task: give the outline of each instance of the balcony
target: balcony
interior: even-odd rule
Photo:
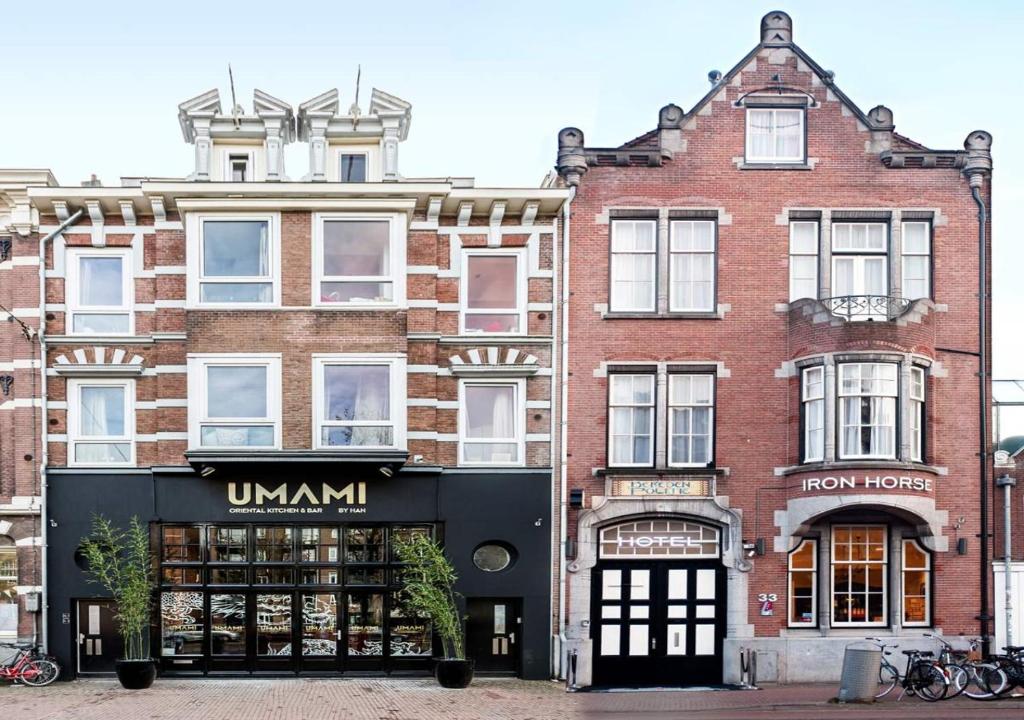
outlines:
[[[807,298],[789,303],[789,342],[791,357],[796,358],[818,353],[839,352],[846,350],[869,351],[875,349],[891,352],[915,352],[932,356],[935,333],[936,312],[946,309],[925,298],[911,300],[892,296],[870,295],[845,295],[816,300]]]
[[[879,295],[846,295],[826,298],[821,301],[833,316],[850,321],[893,321],[905,314],[910,308],[912,304],[910,300],[899,297]]]

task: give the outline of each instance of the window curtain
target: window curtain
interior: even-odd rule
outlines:
[[[749,115],[749,122],[751,146],[751,156],[758,158],[774,157],[773,137],[772,130],[773,123],[771,111],[752,111]]]
[[[390,418],[390,393],[389,382],[386,375],[380,383],[382,378],[377,368],[364,368],[371,372],[365,372],[359,376],[353,412],[353,419],[359,421],[375,421],[388,422]],[[362,427],[354,429],[353,436],[358,435],[359,441],[354,444],[369,445],[391,445],[390,428],[385,426],[382,427]]]
[[[260,223],[259,248],[259,277],[266,277],[270,276],[269,237],[268,227],[267,223]]]
[[[785,112],[775,114],[775,136],[777,153],[777,157],[791,158],[800,156],[802,139],[800,129],[800,113]]]
[[[895,405],[893,399],[888,397],[871,397],[870,402],[871,431],[870,448],[870,455],[890,455],[894,454],[893,441],[895,422]]]
[[[514,389],[501,388],[495,395],[492,420],[492,437],[499,438],[512,438],[515,434],[513,406]]]
[[[98,388],[82,388],[81,393],[81,431],[83,436],[109,436],[113,434],[112,421],[110,410],[110,393]]]

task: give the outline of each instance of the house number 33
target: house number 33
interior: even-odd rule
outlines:
[[[778,598],[777,594],[773,593],[760,593],[757,597],[758,601],[762,603],[767,602],[776,602]]]

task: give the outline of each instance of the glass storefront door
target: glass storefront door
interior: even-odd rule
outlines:
[[[432,533],[430,526],[358,526],[170,525],[161,527],[161,578],[159,639],[162,671],[182,673],[263,673],[426,670],[434,647],[430,623],[407,612],[400,599],[403,567],[394,553],[393,539],[413,533]]]

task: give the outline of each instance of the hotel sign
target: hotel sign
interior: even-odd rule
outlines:
[[[833,476],[804,478],[801,482],[801,488],[804,492],[832,490],[896,491],[932,492],[934,488],[933,479],[913,476],[869,475],[861,476]]]
[[[226,493],[230,514],[281,515],[323,515],[327,513],[353,515],[366,514],[366,481],[341,484],[329,482],[304,482],[297,485],[293,483],[231,482],[227,483]]]

